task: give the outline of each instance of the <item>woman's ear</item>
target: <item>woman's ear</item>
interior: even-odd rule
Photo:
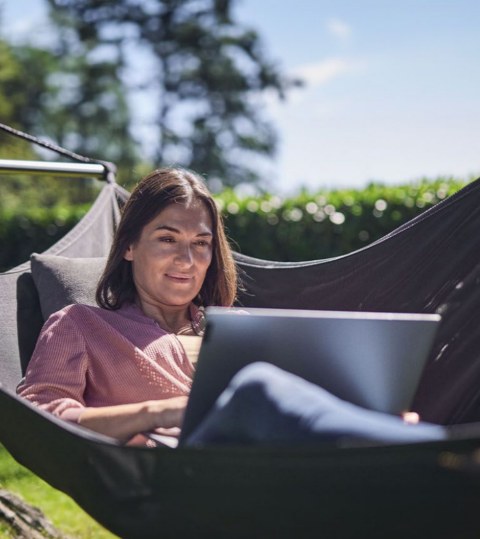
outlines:
[[[131,244],[124,253],[123,258],[128,261],[132,261],[133,259],[133,250]]]

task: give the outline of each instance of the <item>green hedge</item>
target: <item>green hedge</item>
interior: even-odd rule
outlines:
[[[414,183],[393,187],[380,184],[371,184],[363,190],[336,190],[314,193],[302,192],[298,196],[286,199],[270,195],[262,197],[238,199],[233,192],[223,193],[219,200],[224,211],[229,236],[234,240],[236,249],[244,254],[269,260],[294,261],[320,259],[342,255],[365,246],[391,231],[460,189],[468,182],[449,178],[434,180],[424,180]]]
[[[42,252],[59,240],[82,218],[89,209],[89,204],[80,206],[26,209],[15,213],[4,211],[0,213],[0,269],[3,271],[26,261],[32,252]]]
[[[235,250],[254,257],[271,260],[294,261],[318,259],[341,255],[363,247],[394,229],[463,187],[468,181],[449,178],[426,180],[393,187],[380,184],[371,184],[363,190],[337,190],[312,193],[304,191],[293,197],[283,198],[270,194],[254,197],[239,197],[232,191],[226,191],[215,197],[225,216],[227,231]],[[31,252],[41,252],[66,234],[88,210],[88,206],[26,209],[13,214],[5,211],[0,214],[0,268],[4,270],[27,260]]]

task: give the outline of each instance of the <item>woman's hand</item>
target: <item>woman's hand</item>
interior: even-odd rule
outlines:
[[[78,420],[79,424],[92,430],[120,440],[125,441],[140,433],[154,430],[158,428],[164,429],[181,428],[188,399],[185,395],[171,398],[121,405],[85,408]]]
[[[182,424],[188,399],[186,396],[181,396],[160,400],[147,402],[147,413],[151,416],[152,424],[147,430],[152,430],[158,428],[169,428],[176,427],[180,428]]]
[[[415,425],[419,423],[420,419],[419,415],[415,412],[404,412],[401,414],[402,418],[405,423]]]

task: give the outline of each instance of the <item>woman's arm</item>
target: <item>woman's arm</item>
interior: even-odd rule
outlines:
[[[71,319],[66,308],[50,316],[42,329],[24,378],[17,387],[17,393],[41,408],[56,415],[61,417],[64,412],[71,409],[82,409],[85,405],[83,396],[85,390],[88,365],[88,357],[83,336]]]
[[[187,402],[187,396],[180,396],[161,400],[157,400],[128,404],[93,408],[83,408],[77,420],[78,424],[100,433],[116,438],[122,441],[127,441],[136,434],[162,428],[168,429],[174,427],[181,427]]]
[[[24,379],[17,388],[18,394],[45,410],[63,419],[77,423],[97,432],[116,438],[122,441],[130,440],[135,434],[156,430],[165,430],[174,437],[181,425],[187,401],[187,396],[182,396],[122,404],[90,405],[85,400],[87,377],[91,368],[89,353],[85,336],[71,315],[67,307],[51,316],[42,330]],[[115,373],[115,360],[112,356],[112,373]]]

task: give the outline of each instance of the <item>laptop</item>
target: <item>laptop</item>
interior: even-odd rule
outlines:
[[[207,324],[181,432],[180,443],[187,438],[202,421],[235,374],[245,366],[256,361],[268,362],[318,385],[339,397],[365,408],[393,414],[409,411],[441,318],[436,314],[377,313],[278,309],[209,307],[206,311]]]

